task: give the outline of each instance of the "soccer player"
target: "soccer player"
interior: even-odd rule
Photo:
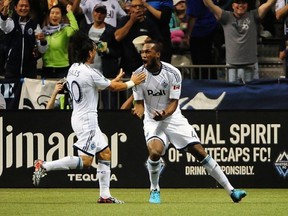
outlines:
[[[193,127],[189,124],[187,119],[182,114],[178,102],[180,95],[182,78],[179,70],[170,64],[160,61],[161,45],[155,41],[146,41],[141,52],[141,55],[144,65],[137,69],[135,73],[144,71],[146,74],[146,81],[133,88],[134,103],[133,114],[138,116],[141,120],[144,116],[144,133],[149,154],[147,162],[147,167],[151,184],[150,189],[150,203],[161,203],[160,194],[159,177],[164,165],[161,156],[163,156],[170,143],[174,145],[176,149],[184,149],[191,154],[204,166],[207,171],[227,192],[234,202],[239,202],[242,198],[246,196],[246,192],[242,190],[235,190],[215,160],[205,152]]]
[[[110,195],[110,164],[111,154],[110,149],[99,127],[97,109],[99,96],[98,91],[107,88],[114,91],[119,91],[128,89],[136,85],[145,80],[145,73],[136,74],[132,75],[129,81],[122,83],[121,79],[125,73],[121,70],[117,77],[111,81],[103,76],[98,70],[91,68],[89,64],[93,63],[96,52],[96,46],[90,38],[85,34],[81,32],[77,32],[71,39],[70,49],[71,57],[73,63],[70,68],[67,77],[67,86],[73,101],[73,110],[71,119],[72,127],[78,139],[78,141],[72,146],[78,150],[78,156],[68,156],[58,160],[50,161],[36,160],[34,164],[35,170],[33,176],[33,184],[38,187],[41,178],[45,176],[47,172],[54,170],[66,170],[87,168],[91,166],[94,155],[98,160],[97,177],[99,178],[100,196],[97,203],[124,203]]]

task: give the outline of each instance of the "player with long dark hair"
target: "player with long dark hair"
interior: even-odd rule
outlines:
[[[100,197],[97,202],[100,203],[124,203],[110,195],[110,168],[111,152],[107,142],[104,137],[98,124],[98,115],[97,111],[99,95],[99,91],[107,88],[113,91],[119,91],[128,89],[141,83],[146,77],[144,73],[139,73],[132,75],[130,80],[122,83],[121,79],[125,73],[122,70],[115,79],[111,80],[107,79],[97,70],[89,66],[93,62],[96,52],[96,47],[92,40],[84,33],[78,32],[71,38],[70,47],[70,56],[73,63],[69,70],[67,78],[67,86],[73,101],[73,110],[71,120],[72,127],[78,139],[76,143],[72,146],[78,150],[78,156],[67,156],[58,160],[50,161],[36,160],[34,165],[35,169],[33,176],[33,181],[34,185],[38,186],[40,182],[41,178],[45,176],[47,172],[54,170],[60,170],[81,169],[90,167],[94,158],[95,154],[98,160],[97,176],[99,180],[100,193]]]

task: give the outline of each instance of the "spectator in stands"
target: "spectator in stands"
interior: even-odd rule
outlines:
[[[274,34],[275,36],[275,24],[274,26],[276,19],[274,11],[273,13],[274,8],[270,8],[267,13],[264,17],[262,21],[261,22],[259,35],[263,38],[269,38],[273,37]],[[268,0],[258,0],[256,1],[257,3],[255,4],[259,6],[258,7],[262,4],[266,2]]]
[[[49,11],[48,16],[48,24],[42,28],[48,42],[49,46],[43,57],[43,61],[42,78],[61,78],[66,77],[70,64],[69,65],[68,50],[69,40],[72,35],[79,29],[77,22],[74,15],[72,11],[72,7],[69,3],[66,7],[67,14],[66,15],[69,21],[69,25],[63,22],[63,10],[60,5],[56,5],[52,7]]]
[[[94,22],[93,15],[93,9],[95,5],[101,3],[106,6],[107,10],[106,18],[105,19],[105,23],[109,24],[114,27],[116,27],[118,21],[121,17],[126,16],[126,13],[120,5],[118,1],[119,0],[73,0],[78,2],[76,3],[79,3],[74,5],[78,5],[76,9],[78,12],[84,14],[86,22],[83,26],[85,26],[85,24],[91,24]],[[82,28],[81,24],[80,28]]]
[[[172,46],[174,49],[181,48],[179,49],[184,49],[188,48],[187,43],[185,43],[184,39],[183,41],[185,33],[187,30],[187,24],[188,20],[186,14],[186,4],[185,0],[173,0],[174,10],[171,17],[169,27],[170,25],[171,38]]]
[[[257,44],[257,40],[258,38],[256,30],[261,20],[276,2],[276,0],[269,0],[265,3],[259,6],[259,8],[254,10],[248,11],[248,4],[247,0],[234,0],[233,5],[232,3],[233,12],[224,10],[218,6],[214,4],[212,0],[203,0],[205,4],[211,11],[219,21],[223,27],[225,37],[226,57],[226,64],[239,67],[239,69],[229,69],[228,78],[230,82],[236,82],[241,81],[245,83],[246,82],[259,77],[258,73]]]
[[[116,28],[109,24],[105,23],[105,18],[107,14],[107,9],[105,5],[101,3],[97,3],[94,7],[93,13],[92,13],[94,21],[93,23],[89,25],[83,30],[89,37],[91,39],[97,44],[97,52],[94,59],[94,63],[91,64],[91,67],[95,68],[101,72],[102,72],[105,77],[109,78],[113,78],[118,74],[119,70],[119,62],[120,52],[119,43],[115,39],[114,35]],[[110,108],[115,109],[117,108],[117,92],[109,92],[106,90],[101,92],[102,100],[104,109]],[[110,93],[110,99],[108,93]]]
[[[146,15],[148,17],[155,23],[161,34],[162,38],[163,51],[164,50],[166,51],[161,54],[161,60],[166,62],[171,63],[172,51],[172,47],[170,29],[169,23],[170,23],[171,16],[173,12],[173,1],[171,0],[145,0],[147,1],[142,1],[144,6],[147,10]]]
[[[119,1],[121,6],[126,13],[127,14],[129,14],[131,2],[131,0],[121,0]]]
[[[4,97],[0,92],[0,111],[2,109],[6,109],[6,102]]]
[[[285,71],[286,79],[288,76],[288,54],[287,56],[288,46],[288,5],[285,0],[277,0],[275,8],[276,14],[276,19],[279,21],[283,21],[284,25],[283,30],[284,28],[284,33],[282,38],[280,42],[279,51],[279,57],[280,59],[285,61]]]
[[[8,52],[7,48],[6,41],[8,38],[8,36],[3,32],[4,31],[0,29],[0,76],[4,76],[5,65],[7,53]],[[2,11],[4,3],[4,1],[2,1],[4,0],[0,1],[0,11]]]
[[[145,16],[145,8],[142,0],[132,0],[130,7],[130,14],[120,19],[115,32],[115,37],[116,41],[120,42],[121,50],[121,59],[120,66],[124,71],[127,76],[131,76],[132,72],[134,72],[138,67],[142,65],[142,61],[141,56],[139,52],[135,47],[133,43],[134,39],[140,36],[147,36],[152,39],[159,40],[157,41],[162,41],[162,37],[157,27],[150,18]]]
[[[213,15],[205,6],[202,0],[186,0],[187,10],[186,8],[186,13],[188,17],[188,26],[187,31],[185,35],[185,39],[188,44],[189,42],[191,57],[192,61],[194,65],[209,65],[214,64],[213,57],[213,43],[215,34],[217,30],[217,21]],[[202,69],[200,74],[200,71],[196,71],[194,78],[197,79],[217,79],[217,75],[213,70],[209,77],[209,71],[205,69]],[[216,4],[216,0],[212,0],[215,2]]]
[[[37,19],[41,26],[42,27],[47,24],[47,19],[49,11],[53,6],[57,5],[61,5],[61,7],[66,7],[67,4],[74,4],[74,1],[64,0],[30,0],[32,1],[31,8],[31,12],[33,16]],[[73,11],[73,6],[72,9]]]
[[[59,103],[56,103],[58,94],[60,94],[62,91],[64,94],[64,89],[66,81],[66,79],[62,79],[58,81],[57,82],[55,85],[54,89],[50,98],[48,102],[47,101],[46,109],[53,109],[57,108],[60,109],[61,107],[61,102],[59,99]],[[63,96],[65,95],[62,96],[64,97],[67,95]]]
[[[7,52],[7,48],[6,43],[7,36],[0,28],[0,76],[4,76],[5,65]]]
[[[275,11],[276,19],[279,21],[281,21],[285,19],[285,21],[287,20],[288,18],[288,5],[285,0],[277,0],[276,3],[275,7]],[[286,23],[286,21],[284,24],[284,31],[285,29],[288,33],[288,31]]]
[[[7,48],[9,51],[6,63],[5,78],[8,79],[17,79],[25,77],[30,78],[37,78],[37,60],[40,56],[40,53],[44,53],[47,48],[47,42],[45,39],[44,34],[37,34],[35,38],[34,30],[37,28],[37,22],[30,18],[30,0],[16,0],[14,10],[15,8],[15,12],[10,18],[8,13],[11,0],[4,0],[3,8],[1,12],[0,23],[0,27],[9,37],[7,43]]]

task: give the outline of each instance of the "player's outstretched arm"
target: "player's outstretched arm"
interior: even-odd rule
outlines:
[[[145,80],[146,76],[147,75],[143,72],[139,73],[137,73],[132,75],[129,81],[125,82],[122,82],[120,78],[120,80],[116,78],[119,76],[119,75],[114,79],[111,81],[109,88],[109,90],[114,91],[121,91],[129,89],[139,84]],[[120,72],[121,74],[121,71]]]

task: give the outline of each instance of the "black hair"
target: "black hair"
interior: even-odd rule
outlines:
[[[19,2],[21,0],[14,0],[14,5],[16,6]],[[29,5],[31,9],[32,1],[33,0],[27,0],[29,4]]]
[[[70,63],[84,63],[88,60],[89,56],[89,51],[93,51],[94,47],[94,42],[89,38],[87,34],[86,34],[81,31],[77,31],[70,39],[69,44],[69,57]]]
[[[148,44],[154,44],[154,49],[157,53],[158,52],[162,53],[163,46],[162,43],[156,40],[149,39],[147,40],[143,43]]]
[[[50,14],[52,9],[57,8],[59,8],[61,12],[61,13],[63,17],[66,13],[64,6],[61,4],[58,4],[54,5],[50,8],[48,12],[48,17],[49,15]]]

